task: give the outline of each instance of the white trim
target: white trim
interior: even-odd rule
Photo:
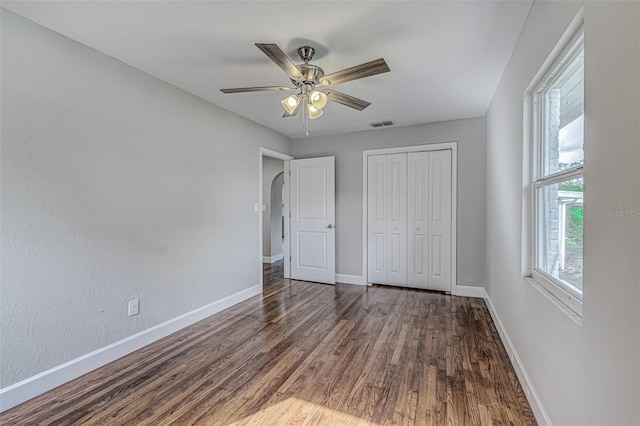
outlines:
[[[523,279],[533,287],[558,308],[578,326],[582,326],[582,316],[577,313],[566,304],[560,300],[546,287],[542,285],[532,277],[527,276]]]
[[[283,259],[283,254],[281,253],[273,256],[263,256],[263,263],[267,263],[272,264],[279,261]]]
[[[285,212],[285,222],[283,251],[284,258],[289,258],[289,245],[288,216],[289,207],[288,203],[289,197],[289,178],[288,174],[289,168],[289,161],[295,158],[287,154],[282,153],[263,147],[259,147],[258,166],[258,201],[257,206],[263,206],[263,174],[262,161],[264,156],[279,159],[284,161],[284,175],[283,198],[284,204],[283,212]],[[264,260],[263,253],[263,215],[262,208],[258,208],[258,264],[259,282],[262,289],[264,287],[262,265]],[[289,265],[286,261],[284,274],[285,278],[289,278]]]
[[[481,298],[485,298],[486,294],[485,288],[481,286],[459,285],[459,283],[456,287],[457,291],[456,291],[455,295],[464,297]]]
[[[553,295],[555,299],[555,304],[560,303],[563,305],[575,315],[582,316],[582,301],[570,289],[566,284],[555,278],[536,268],[534,268],[532,275],[525,277],[529,282],[533,281],[540,286]]]
[[[364,282],[363,277],[361,276],[342,274],[336,274],[335,276],[335,280],[338,284],[339,283],[358,285],[365,285]]]
[[[371,155],[381,155],[413,152],[436,151],[440,150],[453,149],[457,148],[457,141],[450,141],[452,142],[447,142],[428,144],[386,148],[363,150],[364,157]]]
[[[0,412],[5,411],[59,386],[118,359],[154,342],[214,314],[252,297],[262,293],[262,285],[256,285],[251,287],[147,329],[89,353],[7,387],[0,389]]]
[[[457,161],[458,163],[457,149],[458,141],[448,142],[387,148],[377,149],[363,150],[363,164],[362,221],[363,225],[362,234],[362,271],[363,283],[368,284],[367,245],[367,225],[368,217],[367,213],[368,199],[367,183],[368,177],[368,156],[373,155],[381,155],[398,153],[402,153],[445,150],[449,149],[452,151],[451,160],[452,161],[451,168],[452,177],[451,184],[452,188],[451,209],[451,278],[451,294],[457,294],[457,188]]]
[[[556,184],[582,177],[584,176],[583,166],[577,166],[572,168],[560,171],[542,178],[533,181],[534,187],[536,189],[542,188],[549,185]]]
[[[275,158],[285,161],[295,159],[292,156],[269,149],[261,147],[259,148],[261,156],[265,156]]]
[[[515,348],[512,343],[489,297],[485,291],[485,301],[496,328],[513,366],[520,383],[522,386],[528,401],[531,407],[535,417],[539,425],[552,425],[551,420],[543,405],[541,400],[534,387]]]
[[[576,15],[568,26],[558,42],[554,47],[549,55],[531,81],[524,92],[534,94],[535,89],[540,85],[545,78],[545,76],[556,62],[557,62],[559,57],[566,53],[567,45],[572,44],[577,33],[581,31],[584,25],[584,6],[582,6]]]
[[[284,163],[284,178],[283,197],[284,231],[283,257],[285,258],[284,265],[284,278],[287,279],[291,278],[291,259],[290,246],[291,242],[290,233],[290,221],[291,217],[290,196],[290,160],[286,160]]]

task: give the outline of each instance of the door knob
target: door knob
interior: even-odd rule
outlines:
[[[330,223],[328,226],[329,229],[332,229],[333,227],[332,223],[331,225]]]

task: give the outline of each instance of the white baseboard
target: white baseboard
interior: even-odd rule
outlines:
[[[271,264],[281,260],[283,259],[283,255],[282,253],[271,256],[263,256],[263,263],[267,263]]]
[[[262,285],[256,285],[157,325],[87,354],[4,388],[0,389],[0,413],[72,380],[122,357],[207,317],[261,293]]]
[[[480,286],[456,285],[456,295],[464,297],[483,298],[487,297],[484,286]]]
[[[541,401],[520,359],[518,354],[509,337],[489,297],[485,291],[485,300],[489,311],[514,368],[536,419],[539,425],[543,426],[545,425],[552,426],[552,422]]]
[[[345,274],[336,274],[335,277],[336,282],[341,283],[359,285],[364,285],[362,276],[349,275]]]

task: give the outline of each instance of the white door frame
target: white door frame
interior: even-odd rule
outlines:
[[[363,221],[362,240],[362,268],[363,284],[370,285],[368,278],[368,245],[367,241],[368,235],[368,214],[367,210],[368,202],[368,157],[374,155],[379,155],[403,153],[427,151],[451,150],[452,154],[451,158],[452,162],[452,204],[451,213],[452,217],[451,224],[451,284],[452,282],[451,294],[457,295],[457,278],[456,274],[457,262],[456,251],[457,253],[457,234],[456,230],[457,224],[457,142],[445,142],[439,143],[377,149],[363,150],[363,194],[362,217]]]
[[[263,170],[262,165],[263,161],[263,157],[269,157],[284,160],[284,175],[283,198],[284,205],[283,209],[283,213],[285,217],[283,254],[284,262],[284,278],[290,277],[290,266],[289,257],[290,257],[289,234],[289,161],[295,157],[266,148],[259,147],[258,175],[259,177],[258,182],[259,194],[257,207],[259,228],[258,229],[259,235],[258,263],[259,267],[259,281],[260,285],[264,290],[263,273],[263,213],[262,209],[263,201]]]

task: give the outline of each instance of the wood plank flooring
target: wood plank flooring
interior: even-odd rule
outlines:
[[[535,420],[483,301],[434,293],[383,287],[368,287],[340,284],[333,286],[282,279],[281,263],[265,266],[265,293],[213,316],[0,415],[0,423],[8,425],[64,425],[87,424],[114,425],[437,425],[532,425]]]

